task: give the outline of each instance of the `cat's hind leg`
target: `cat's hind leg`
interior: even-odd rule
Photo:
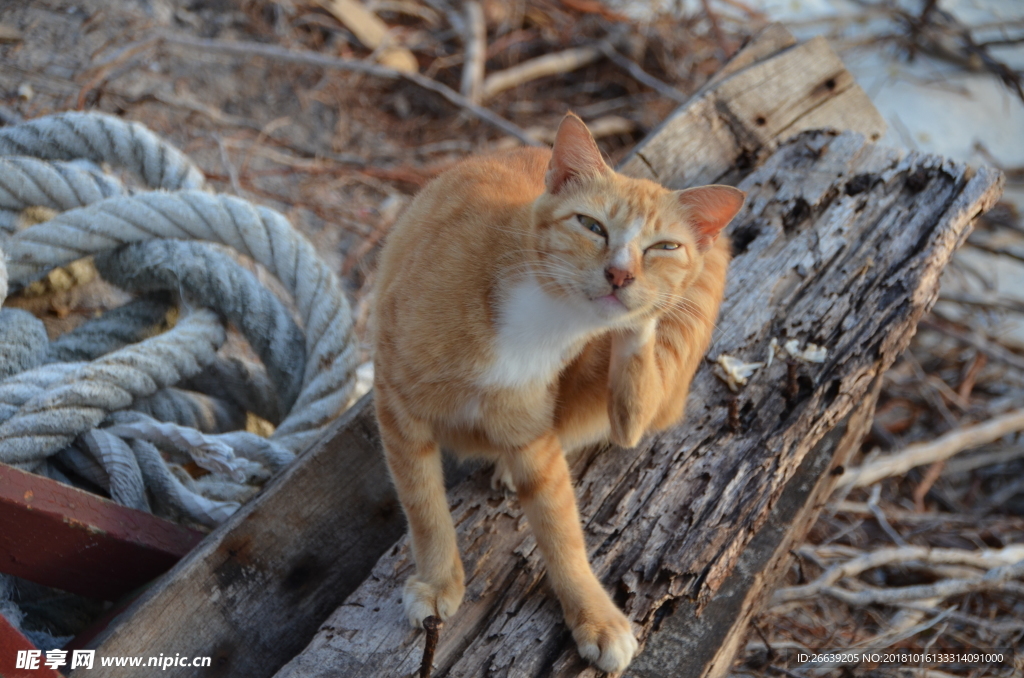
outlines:
[[[557,436],[552,431],[525,448],[507,455],[506,462],[513,479],[519,498],[546,562],[550,582],[560,601],[567,624],[571,629],[581,655],[605,671],[615,673],[623,671],[632,659],[638,647],[629,621],[613,602],[593,573],[588,562],[583,535],[568,466]]]
[[[456,535],[446,497],[440,449],[436,442],[424,436],[419,437],[402,430],[381,396],[377,399],[377,411],[387,463],[408,522],[417,574],[407,580],[403,595],[404,608],[411,624],[421,628],[425,617],[434,616],[446,620],[457,610],[464,596],[464,570],[457,548]]]

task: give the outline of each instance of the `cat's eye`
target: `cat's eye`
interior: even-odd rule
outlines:
[[[588,216],[577,213],[576,217],[579,223],[584,227],[596,234],[607,239],[607,234],[602,225],[594,219]]]
[[[648,249],[675,250],[679,248],[680,244],[668,241],[662,241],[650,246]]]

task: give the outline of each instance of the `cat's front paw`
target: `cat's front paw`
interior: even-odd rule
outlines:
[[[572,631],[580,655],[605,672],[617,674],[625,670],[637,651],[638,645],[628,619],[616,607],[610,605],[599,611],[587,611],[580,615],[580,620]]]
[[[425,581],[416,576],[412,576],[406,582],[403,593],[403,602],[406,613],[412,625],[417,628],[422,628],[424,619],[430,616],[437,616],[443,621],[448,619],[457,610],[461,603],[465,592],[465,587],[463,581],[454,579],[442,585],[436,585]]]

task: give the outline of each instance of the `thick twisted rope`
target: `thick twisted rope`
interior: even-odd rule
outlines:
[[[29,207],[40,207],[61,211],[88,204],[126,192],[124,185],[116,178],[104,173],[90,161],[49,162],[30,157],[0,157],[0,173],[3,177],[0,187],[0,208],[14,215]]]
[[[53,115],[6,128],[0,128],[0,156],[24,156],[47,160],[69,160],[84,159],[96,164],[105,163],[123,168],[136,174],[150,187],[171,190],[201,188],[205,182],[202,172],[181,152],[164,142],[140,124],[109,116],[92,113],[68,112]],[[58,187],[60,182],[48,183],[47,187]]]
[[[61,382],[31,398],[0,426],[0,453],[6,463],[22,464],[42,460],[70,444],[77,435],[93,429],[111,412],[129,407],[137,399],[154,393],[200,371],[203,366],[213,361],[215,353],[225,339],[224,329],[213,312],[202,309],[187,316],[168,332],[138,344],[118,350],[72,371]]]
[[[245,426],[245,412],[250,411],[276,425],[281,417],[276,389],[267,377],[261,364],[218,356],[204,371],[182,383],[195,390],[176,388],[163,389],[134,403],[133,409],[149,414],[162,421],[171,421],[207,432],[233,430]],[[160,293],[137,299],[97,317],[58,337],[48,345],[43,363],[87,361],[154,335],[165,321],[171,307],[170,298]],[[0,335],[4,328],[0,322]]]
[[[301,387],[301,375],[295,367],[305,365],[305,350],[303,334],[281,301],[260,284],[254,275],[243,268],[228,255],[202,243],[181,241],[155,240],[125,247],[97,258],[96,265],[103,278],[124,289],[140,293],[164,290],[178,290],[186,303],[207,305],[216,309],[239,328],[264,364],[271,379],[278,389],[280,411],[288,411],[293,405]]]
[[[340,412],[351,394],[355,364],[355,346],[351,336],[351,314],[335,275],[317,256],[313,246],[292,229],[283,215],[237,198],[194,191],[170,193],[155,192],[111,198],[58,215],[53,219],[20,232],[8,241],[8,272],[12,281],[22,283],[35,279],[51,268],[128,244],[161,238],[200,240],[228,245],[252,258],[278,277],[295,301],[306,332],[307,361],[302,380],[302,391],[288,417],[280,425],[274,436],[296,452],[317,438],[323,426]]]
[[[17,309],[0,309],[0,380],[36,366],[42,362],[46,354],[47,336],[42,322],[28,312]]]
[[[0,246],[0,303],[10,284],[19,287],[81,257],[95,255],[103,278],[136,292],[171,290],[192,310],[169,331],[158,333],[167,320],[167,303],[159,297],[145,297],[90,321],[48,344],[39,321],[27,314],[5,309],[0,322],[0,370],[0,459],[67,482],[66,472],[81,477],[123,504],[213,526],[228,516],[274,472],[286,465],[348,404],[354,382],[355,355],[349,309],[336,277],[280,213],[239,200],[192,190],[204,186],[201,172],[183,155],[138,124],[96,114],[65,113],[0,130]],[[253,259],[279,278],[297,307],[301,331],[284,305],[231,257],[213,245],[182,241],[199,240],[230,246]],[[264,364],[216,354],[225,334],[217,315],[199,307],[208,306],[240,329]],[[134,172],[150,187],[178,191],[132,193],[117,179],[101,171],[97,163],[109,163]],[[238,430],[247,410],[279,425],[271,440]],[[195,461],[212,472],[195,481],[177,464]],[[63,212],[27,229],[23,224]]]

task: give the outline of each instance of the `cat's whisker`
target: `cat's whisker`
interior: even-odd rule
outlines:
[[[712,319],[708,318],[701,308],[692,300],[680,295],[674,295],[670,293],[660,293],[658,297],[655,305],[660,308],[671,314],[677,314],[683,319],[692,320],[699,323],[705,323],[711,325],[715,330],[719,329],[717,323]]]

